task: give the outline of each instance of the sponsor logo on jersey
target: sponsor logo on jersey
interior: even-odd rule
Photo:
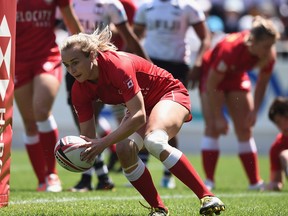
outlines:
[[[32,22],[35,26],[40,27],[47,27],[51,26],[50,21],[52,17],[52,11],[48,10],[37,10],[33,11],[27,10],[29,11],[18,11],[16,17],[16,22]]]

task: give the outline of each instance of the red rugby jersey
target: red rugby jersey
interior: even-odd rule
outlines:
[[[97,100],[107,104],[123,104],[131,99],[141,90],[144,100],[146,110],[152,108],[161,98],[165,94],[175,89],[179,90],[179,89],[186,93],[187,91],[181,82],[173,77],[170,73],[165,70],[138,56],[124,52],[106,51],[108,52],[99,52],[97,59],[99,70],[99,78],[97,84],[87,81],[80,83],[77,80],[74,84],[72,90],[72,101],[78,115],[79,121],[82,122],[89,120],[93,115],[93,110],[92,101]]]
[[[59,56],[59,60],[61,59],[57,44],[56,45],[54,32],[55,24],[55,15],[56,7],[64,7],[70,4],[70,0],[47,0],[43,1],[29,0],[18,0],[17,3],[16,31],[16,61],[33,61],[48,56]]]

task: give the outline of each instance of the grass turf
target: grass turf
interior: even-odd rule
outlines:
[[[35,191],[37,185],[36,178],[33,172],[27,156],[26,152],[22,150],[12,150],[11,174],[10,183],[11,190],[10,195],[10,202],[8,207],[0,209],[1,216],[8,216],[54,215],[117,216],[141,216],[147,215],[150,211],[140,206],[139,201],[148,206],[148,205],[135,189],[125,187],[127,181],[121,172],[111,172],[110,175],[116,185],[115,191],[93,191],[85,193],[75,193],[67,192],[67,189],[73,186],[79,180],[80,174],[69,172],[58,166],[59,174],[63,184],[64,191],[60,193],[48,193]],[[237,156],[233,155],[222,155],[218,163],[216,178],[216,188],[213,192],[226,204],[226,211],[220,215],[239,216],[284,216],[288,215],[287,199],[288,199],[288,189],[285,185],[283,192],[257,192],[247,191],[248,182]],[[170,190],[164,189],[159,186],[163,169],[162,164],[151,157],[148,166],[160,194],[170,211],[170,216],[184,216],[199,215],[199,201],[195,195],[185,186],[181,182],[176,181],[177,186],[176,189]],[[269,172],[268,157],[264,156],[259,157],[261,174],[265,181],[268,181]],[[202,178],[204,176],[202,170],[200,155],[187,155]],[[93,176],[93,184],[96,185],[97,181]]]

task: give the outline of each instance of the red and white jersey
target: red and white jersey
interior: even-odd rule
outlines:
[[[73,4],[75,12],[81,23],[86,33],[92,33],[98,28],[103,28],[111,23],[116,24],[114,25],[120,24],[127,21],[127,17],[126,13],[122,4],[119,0],[73,0]]]
[[[161,99],[167,93],[174,91],[182,92],[189,98],[187,90],[180,81],[176,79],[167,71],[138,56],[124,52],[105,51],[107,52],[99,52],[97,59],[99,71],[99,78],[96,84],[86,80],[83,84],[75,80],[72,90],[72,102],[78,115],[79,122],[83,122],[92,118],[93,114],[93,101],[102,102],[106,104],[123,104],[132,99],[140,90],[144,98],[145,108],[147,110],[151,110]],[[189,102],[187,109],[191,109]]]
[[[203,58],[204,58],[205,63],[208,63],[210,68],[217,72],[226,74],[228,76],[233,76],[234,73],[244,73],[256,67],[260,59],[249,52],[248,47],[245,43],[245,40],[250,32],[248,31],[241,31],[243,32],[233,33],[228,35],[221,41],[216,45],[214,49],[206,52]],[[272,73],[273,66],[276,60],[272,60],[265,67],[261,69],[261,72],[268,73]]]
[[[188,44],[185,40],[187,31],[189,26],[196,24],[205,20],[205,16],[199,5],[195,1],[187,0],[168,0],[164,1],[158,0],[152,0],[149,2],[144,2],[138,9],[134,18],[134,24],[145,25],[146,29],[146,35],[144,43],[144,47],[149,56],[153,58],[166,61],[181,62],[188,62],[189,60],[190,50]]]
[[[59,56],[59,61],[61,59],[57,44],[56,45],[54,32],[55,24],[55,15],[56,7],[64,7],[70,4],[70,0],[39,0],[35,1],[27,0],[18,0],[17,3],[16,28],[16,61],[25,61],[41,59],[47,56]]]
[[[217,73],[225,74],[225,76],[218,87],[223,90],[245,90],[249,91],[251,88],[251,83],[248,76],[247,71],[251,70],[258,66],[260,59],[249,51],[245,41],[250,31],[241,31],[243,32],[232,33],[228,35],[216,45],[213,49],[207,50],[203,57],[201,76],[200,86],[199,87],[201,92],[206,91],[206,86],[208,74],[211,70]],[[259,73],[272,73],[275,62],[275,59],[271,58],[271,59],[265,66],[260,69]]]

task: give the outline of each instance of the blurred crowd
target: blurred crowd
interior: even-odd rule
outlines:
[[[277,29],[281,33],[281,38],[277,45],[277,51],[283,55],[287,55],[288,51],[288,47],[287,43],[288,37],[288,0],[197,0],[203,9],[206,13],[207,17],[207,22],[209,27],[212,32],[216,32],[229,33],[241,31],[246,29],[250,29],[252,20],[254,16],[260,15],[267,18],[271,19]]]
[[[288,36],[288,1],[284,0],[221,0],[198,0],[199,4],[202,6],[204,11],[210,16],[216,16],[220,18],[223,23],[223,32],[228,33],[235,32],[251,28],[251,21],[256,15],[260,15],[267,18],[271,19],[274,23],[278,30],[281,34],[283,40],[287,40]]]

